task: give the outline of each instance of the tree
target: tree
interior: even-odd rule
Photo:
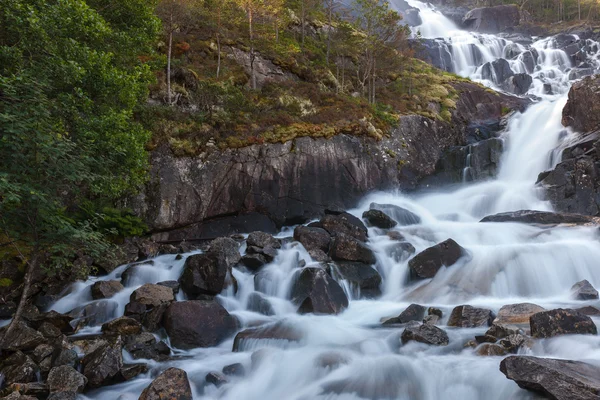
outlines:
[[[171,67],[172,59],[173,37],[174,33],[184,28],[188,28],[194,21],[194,0],[160,0],[157,7],[156,12],[163,22],[163,29],[167,37],[167,69],[166,73],[167,95],[167,104],[173,105],[171,86]]]
[[[107,239],[108,232],[97,229],[103,215],[97,213],[87,214],[80,212],[83,203],[110,204],[125,194],[136,190],[145,178],[148,157],[144,147],[150,135],[132,118],[135,107],[147,98],[147,87],[153,77],[148,67],[137,58],[149,49],[160,27],[153,14],[153,4],[144,0],[121,0],[108,3],[113,9],[103,18],[104,8],[96,10],[94,1],[0,0],[0,24],[2,31],[0,38],[0,233],[26,263],[21,299],[13,320],[0,340],[0,349],[4,348],[14,328],[19,322],[30,294],[33,276],[40,271],[68,267],[75,254],[84,249],[90,256],[97,256],[111,247]],[[136,27],[130,31],[126,20]]]

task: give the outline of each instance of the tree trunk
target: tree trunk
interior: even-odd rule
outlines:
[[[26,307],[30,294],[34,273],[37,268],[39,255],[35,254],[38,252],[35,248],[31,253],[35,255],[26,263],[26,272],[24,278],[24,283],[23,290],[17,309],[13,318],[0,341],[0,352],[9,344],[8,339],[22,318],[22,315]]]
[[[256,77],[254,66],[255,56],[254,51],[254,45],[253,22],[253,16],[252,9],[248,7],[249,37],[250,35],[250,57],[251,79],[252,89],[256,90],[257,86]]]
[[[333,6],[332,4],[332,0],[328,0],[328,24],[327,39],[327,43],[326,62],[329,67],[331,43],[332,18],[332,10]]]
[[[216,78],[218,79],[220,75],[221,63],[221,53],[220,36],[218,33],[216,37],[217,41],[217,48],[218,54],[217,65]]]
[[[304,0],[301,0],[301,43],[303,47],[305,43],[305,26],[306,12],[305,7]]]
[[[173,32],[171,31],[170,30],[169,35],[168,51],[167,66],[167,93],[168,105],[172,105],[171,81],[171,67],[172,45],[172,40]]]

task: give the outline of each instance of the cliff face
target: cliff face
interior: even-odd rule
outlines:
[[[433,173],[443,151],[452,146],[464,145],[480,125],[489,125],[499,121],[506,109],[519,109],[525,107],[526,101],[512,97],[496,95],[474,84],[461,83],[456,86],[461,93],[451,123],[410,115],[402,117],[397,127],[387,136],[380,140],[363,136],[338,135],[330,139],[302,137],[285,143],[255,145],[239,149],[213,150],[197,157],[175,157],[166,146],[158,148],[151,156],[151,178],[144,193],[135,200],[135,207],[148,223],[156,238],[161,241],[205,239],[234,232],[245,232],[259,229],[273,231],[282,225],[303,222],[322,213],[326,209],[344,209],[354,206],[367,192],[395,188],[407,190],[414,189],[422,179]]]

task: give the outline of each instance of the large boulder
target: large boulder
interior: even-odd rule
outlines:
[[[70,392],[81,393],[88,381],[86,377],[70,366],[60,366],[51,369],[48,376],[47,381],[48,386],[51,393],[58,392]]]
[[[348,300],[346,295],[343,290],[339,285],[324,269],[318,268],[305,268],[300,273],[293,285],[291,294],[292,302],[299,307],[298,312],[303,313],[330,314],[337,314],[344,310],[348,305]]]
[[[562,124],[568,126],[581,133],[588,133],[600,129],[600,108],[595,108],[600,106],[600,74],[593,76],[589,76],[573,84],[568,95],[568,101],[563,109]]]
[[[518,303],[516,304],[505,305],[500,308],[493,322],[495,324],[503,325],[522,324],[528,324],[531,316],[539,312],[546,311],[543,307],[530,303]]]
[[[373,251],[362,242],[352,236],[341,233],[338,233],[334,238],[332,244],[331,243],[330,255],[333,260],[340,261],[352,261],[361,262],[367,264],[374,264],[376,261]]]
[[[344,212],[339,214],[326,214],[320,221],[320,225],[332,235],[345,234],[354,238],[361,242],[365,242],[367,238],[367,229],[363,222],[358,218],[348,213]]]
[[[222,257],[229,268],[231,268],[234,266],[240,261],[241,257],[239,250],[240,244],[236,241],[230,238],[222,237],[216,239],[211,242],[209,246],[208,253],[210,253]]]
[[[442,266],[448,267],[453,265],[462,257],[466,254],[466,250],[459,245],[452,238],[424,250],[411,259],[408,264],[410,269],[411,278],[416,279],[425,279],[434,277]]]
[[[330,234],[325,229],[317,227],[298,226],[294,230],[294,239],[302,244],[307,251],[321,250],[326,253],[329,251],[331,240]]]
[[[565,334],[597,334],[597,327],[589,316],[580,313],[574,310],[568,309],[553,309],[555,310],[544,311],[534,314],[530,318],[531,335],[535,338],[547,338]]]
[[[158,361],[163,361],[170,355],[171,349],[162,341],[157,341],[154,335],[148,332],[143,332],[136,335],[128,335],[124,337],[124,349],[135,359],[152,359]]]
[[[418,224],[421,222],[421,218],[417,215],[410,211],[402,207],[390,204],[385,204],[371,203],[369,207],[371,210],[375,210],[383,212],[387,216],[388,216],[402,226]]]
[[[366,211],[362,214],[363,219],[367,220],[368,224],[371,226],[377,227],[383,229],[389,229],[395,227],[398,223],[395,221],[382,211],[373,209]]]
[[[112,343],[104,340],[99,341],[83,358],[81,362],[83,366],[83,373],[87,379],[89,387],[98,387],[113,383],[119,379],[122,366],[123,368],[122,345],[121,337],[117,337]]]
[[[527,93],[533,82],[532,76],[526,73],[518,73],[512,76],[511,76],[502,83],[501,88],[511,93],[518,95],[523,95]]]
[[[465,29],[485,33],[497,33],[509,30],[519,25],[520,21],[520,16],[519,7],[515,5],[499,5],[501,6],[476,8],[468,12],[463,19],[463,25]]]
[[[489,80],[497,84],[501,84],[514,75],[514,73],[511,68],[507,60],[501,58],[492,62],[488,62],[482,66],[481,73],[483,79]]]
[[[33,349],[39,345],[46,342],[45,336],[33,329],[23,322],[19,320],[8,338],[5,338],[5,344],[4,342],[5,349],[14,351],[15,350],[29,350]],[[4,328],[0,331],[0,335],[4,335],[4,331],[8,328]]]
[[[471,328],[483,326],[490,326],[494,318],[494,315],[492,311],[488,309],[473,307],[469,305],[462,305],[454,308],[449,318],[447,325],[456,327]]]
[[[412,304],[396,317],[394,317],[389,319],[384,322],[385,325],[394,324],[400,324],[407,323],[411,321],[422,321],[425,315],[426,309],[425,307],[417,304]]]
[[[100,299],[109,298],[124,289],[124,288],[120,281],[112,280],[110,281],[99,281],[94,283],[91,287],[92,299]]]
[[[189,298],[194,299],[204,295],[214,296],[220,293],[226,285],[227,274],[229,269],[225,258],[212,253],[191,255],[185,260],[184,270],[179,280],[182,290],[187,294]]]
[[[129,317],[123,316],[103,324],[101,329],[104,334],[113,335],[131,335],[140,333],[142,329],[140,322],[135,319]]]
[[[247,239],[247,245],[262,248],[269,248],[277,249],[281,248],[281,243],[270,234],[264,232],[256,231],[251,233],[250,233]]]
[[[338,262],[330,266],[330,273],[333,277],[337,275],[342,279],[346,280],[355,287],[359,288],[361,297],[371,298],[379,296],[381,292],[380,288],[382,280],[381,276],[378,271],[371,266],[370,265],[358,262]]]
[[[235,336],[232,351],[236,352],[248,350],[245,345],[253,346],[256,342],[263,341],[270,342],[274,341],[289,342],[299,342],[303,337],[302,332],[294,327],[287,325],[281,321],[275,323],[254,328],[246,329],[240,332]]]
[[[570,224],[582,225],[587,224],[600,224],[600,218],[591,217],[586,215],[565,213],[548,212],[544,211],[527,210],[501,213],[484,217],[480,222],[506,222],[523,223],[545,225]]]
[[[168,399],[177,400],[193,400],[192,393],[186,371],[176,368],[169,368],[163,372],[147,387],[144,390],[138,400],[164,400]]]
[[[431,324],[424,324],[417,326],[411,326],[406,328],[403,332],[401,336],[402,343],[405,344],[411,341],[415,341],[427,344],[441,346],[446,346],[449,342],[449,337],[445,331]]]
[[[575,299],[580,300],[594,300],[599,298],[598,291],[592,286],[590,282],[586,280],[583,280],[573,285],[571,289],[572,294]]]
[[[219,304],[215,301],[196,301],[184,301],[172,303],[167,309],[164,314],[163,323],[169,337],[173,346],[182,349],[188,349],[200,347],[210,347],[215,346],[233,334],[237,328],[238,324],[236,319],[232,316]]]
[[[507,378],[516,382],[521,388],[539,393],[548,398],[558,400],[595,400],[599,398],[600,392],[600,367],[582,362],[525,356],[509,356],[500,362],[500,370]]]
[[[16,352],[0,361],[0,375],[3,376],[3,385],[15,383],[22,383],[37,382],[38,376],[40,372],[40,368],[31,358],[20,351],[16,351]]]
[[[153,331],[157,329],[165,309],[174,299],[173,289],[165,286],[154,284],[145,284],[133,292],[130,297],[130,301],[125,308],[125,315],[138,320],[149,330]]]

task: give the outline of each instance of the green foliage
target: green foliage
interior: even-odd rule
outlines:
[[[13,285],[14,282],[11,279],[7,278],[0,278],[0,287],[8,287],[12,285]]]
[[[93,214],[84,219],[77,218],[80,205],[88,201],[110,203],[121,196],[137,189],[145,178],[148,158],[144,148],[150,134],[132,119],[134,110],[147,96],[147,86],[153,78],[150,69],[138,59],[146,51],[157,32],[158,24],[152,13],[152,2],[139,0],[113,1],[55,0],[0,0],[0,191],[0,227],[2,234],[14,241],[16,246],[29,249],[32,258],[47,260],[45,267],[65,267],[76,253],[84,250],[93,257],[110,249],[103,228],[101,215]]]

